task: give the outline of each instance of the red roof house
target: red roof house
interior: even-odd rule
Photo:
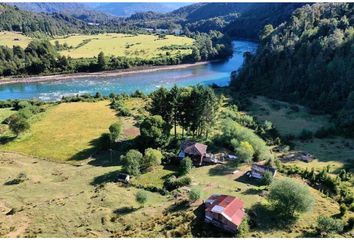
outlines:
[[[206,200],[205,205],[205,222],[210,223],[218,227],[231,232],[236,232],[246,214],[245,214],[243,201],[235,197],[227,195],[221,195],[213,194]]]

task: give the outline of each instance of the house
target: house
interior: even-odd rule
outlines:
[[[118,173],[117,178],[117,180],[118,182],[129,183],[130,179],[130,176],[128,174],[122,173]]]
[[[180,152],[179,150],[178,157],[181,159],[188,156],[189,157],[198,165],[202,165],[203,160],[207,153],[207,145],[206,145],[199,143],[192,142],[188,140],[185,140],[181,145]]]
[[[236,232],[246,214],[244,210],[244,205],[243,201],[235,197],[227,195],[221,195],[213,194],[206,200],[205,205],[205,222],[210,223],[224,230],[232,232]]]
[[[268,166],[261,165],[257,164],[254,164],[252,165],[251,176],[258,179],[262,179],[264,175],[265,172],[267,171],[271,172],[274,177],[275,175],[277,170],[275,168]]]

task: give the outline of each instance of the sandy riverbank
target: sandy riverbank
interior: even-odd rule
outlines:
[[[171,65],[163,66],[155,66],[135,67],[127,69],[123,69],[117,70],[107,71],[88,73],[80,73],[60,74],[56,75],[36,76],[21,77],[21,78],[17,77],[9,78],[0,78],[0,85],[22,83],[28,83],[39,82],[54,81],[76,79],[91,77],[110,77],[121,76],[130,74],[143,73],[147,73],[151,72],[171,70],[188,68],[196,66],[208,64],[210,62],[196,62],[198,63],[188,64]]]

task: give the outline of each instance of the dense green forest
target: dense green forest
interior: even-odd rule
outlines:
[[[261,42],[256,54],[253,57],[250,53],[245,54],[246,59],[243,68],[237,73],[233,74],[231,86],[240,91],[245,91],[277,98],[306,105],[319,111],[334,114],[340,126],[354,129],[354,78],[354,4],[348,3],[329,3],[327,4],[315,4],[311,6],[307,5],[295,11],[290,20],[274,29],[271,25],[266,25],[260,37]]]

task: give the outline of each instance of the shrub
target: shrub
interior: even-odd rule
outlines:
[[[278,180],[273,182],[270,188],[270,190],[268,195],[268,199],[275,210],[278,211],[279,215],[286,217],[294,217],[297,213],[306,212],[311,210],[314,200],[309,191],[307,186],[299,183],[294,180],[290,179],[284,179]]]
[[[340,207],[340,215],[343,216],[346,214],[347,210],[347,208],[345,204],[341,204]]]
[[[12,132],[17,136],[21,133],[29,129],[30,127],[29,123],[22,117],[18,116],[20,115],[15,115],[9,123],[9,127]]]
[[[235,150],[236,154],[238,155],[240,160],[250,164],[251,163],[255,152],[251,144],[246,141],[241,141],[239,145]]]
[[[160,165],[163,157],[162,153],[159,150],[151,148],[149,148],[145,150],[142,166],[142,168],[146,169],[150,167]]]
[[[325,216],[319,216],[318,220],[317,221],[317,229],[321,235],[326,235],[330,233],[338,233],[343,231],[344,225],[343,227],[343,222],[340,220]]]
[[[125,156],[121,156],[121,160],[123,164],[123,171],[134,176],[136,176],[140,174],[140,168],[143,156],[139,151],[132,149],[133,150],[129,150]]]
[[[248,217],[245,217],[237,230],[236,238],[237,237],[245,237],[249,232],[249,221]]]
[[[186,157],[180,161],[179,171],[179,175],[182,176],[187,174],[191,171],[192,167],[192,160],[188,157]]]
[[[192,188],[190,192],[189,193],[189,200],[192,202],[194,202],[198,200],[199,198],[200,200],[201,194],[201,190],[198,188]]]
[[[273,176],[272,172],[268,171],[265,171],[265,172],[262,179],[262,184],[265,185],[269,185],[271,184],[273,180]]]
[[[116,142],[118,138],[119,138],[122,131],[122,122],[120,121],[116,121],[116,122],[112,124],[109,128],[111,142]]]
[[[139,204],[144,205],[148,199],[147,192],[144,190],[139,190],[136,194],[136,200]]]
[[[165,180],[164,185],[166,189],[170,191],[178,188],[181,187],[189,185],[191,182],[191,178],[187,176],[185,176],[177,178],[173,175]]]

